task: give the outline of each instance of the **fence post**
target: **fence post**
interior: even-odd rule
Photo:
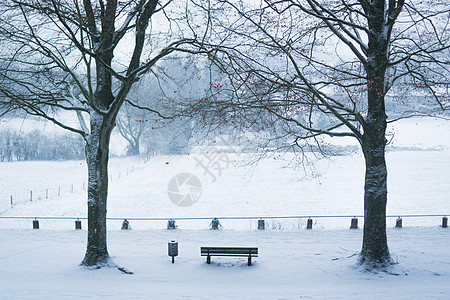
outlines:
[[[209,227],[210,227],[211,230],[217,230],[223,227],[221,226],[223,225],[221,225],[219,220],[216,218],[214,218],[211,222]]]
[[[167,225],[167,230],[173,230],[177,229],[177,227],[176,223],[174,219],[169,219]]]
[[[397,221],[396,219],[396,226],[394,227],[398,228],[402,228],[402,221],[401,217],[398,217]]]
[[[307,229],[312,229],[313,224],[313,220],[310,218],[308,218],[307,223]]]
[[[445,215],[442,220],[442,228],[447,228],[448,226],[448,219]]]
[[[48,199],[48,188],[46,188],[46,199]]]
[[[33,229],[39,229],[39,222],[36,218],[34,221],[33,219]]]
[[[75,223],[75,229],[77,230],[81,230],[82,229],[81,222],[80,220],[76,220]]]
[[[71,189],[71,193],[74,193],[74,185],[72,183]]]
[[[32,190],[30,190],[30,202],[34,201],[33,200],[32,194]]]
[[[14,196],[10,195],[10,199],[11,207],[13,207],[13,197]]]
[[[265,220],[261,219],[259,220],[258,221],[258,230],[265,230]]]
[[[60,186],[58,186],[58,196],[60,196],[60,192],[61,192]]]
[[[351,224],[350,229],[358,229],[358,219],[355,217],[351,219]]]
[[[124,230],[131,230],[131,227],[128,220],[127,219],[123,219],[125,220],[123,221],[121,229]]]

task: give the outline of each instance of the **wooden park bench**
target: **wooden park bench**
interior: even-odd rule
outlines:
[[[211,262],[211,256],[229,256],[244,257],[248,257],[248,265],[251,266],[251,257],[258,257],[258,247],[201,247],[201,256],[207,256],[207,263],[210,264]]]

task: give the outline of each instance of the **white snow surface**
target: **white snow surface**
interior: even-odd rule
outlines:
[[[398,230],[390,228],[388,232],[392,254],[399,264],[393,267],[390,274],[363,272],[355,266],[361,242],[361,230],[239,231],[179,230],[175,231],[155,230],[109,231],[109,249],[116,264],[124,266],[133,271],[134,275],[126,275],[115,269],[90,270],[78,266],[85,249],[85,232],[64,230],[0,230],[1,269],[0,278],[0,299],[304,299],[447,299],[449,294],[450,256],[448,249],[449,231],[438,227],[410,227]],[[204,257],[200,257],[200,246],[231,245],[259,246],[259,256],[251,267],[247,266],[245,258],[213,257],[211,265],[206,264]],[[179,243],[179,254],[173,265],[167,254],[167,243],[176,239]]]
[[[291,155],[264,157],[256,166],[248,162],[256,158],[251,154],[219,152],[210,147],[207,154],[200,152],[185,156],[154,157],[148,160],[141,158],[112,158],[110,164],[110,181],[108,216],[120,219],[108,221],[109,249],[113,262],[132,271],[134,275],[126,275],[115,268],[87,269],[79,266],[86,248],[86,221],[82,219],[83,230],[74,231],[74,220],[39,219],[41,230],[31,230],[31,219],[12,219],[3,217],[86,217],[86,164],[82,161],[56,162],[22,162],[0,163],[0,299],[304,299],[365,298],[370,299],[447,299],[450,294],[450,274],[449,229],[439,227],[443,215],[450,215],[449,193],[450,189],[450,124],[436,119],[398,121],[389,131],[395,133],[387,154],[388,182],[388,239],[392,255],[397,264],[387,273],[366,272],[356,267],[357,255],[361,247],[363,220],[359,218],[360,229],[349,230],[350,216],[363,215],[364,162],[361,153],[322,159],[312,164],[298,165]],[[170,201],[167,192],[169,180],[181,172],[189,172],[198,177],[202,184],[202,193],[198,202],[189,207],[178,207]],[[252,266],[247,266],[246,258],[214,257],[210,266],[200,254],[200,246],[255,246],[259,248],[259,255]],[[339,215],[345,218],[314,218],[313,230],[306,230],[306,218],[266,219],[266,231],[257,230],[257,220],[227,220],[222,217],[255,216],[318,216]],[[220,155],[222,171],[210,169],[216,180],[198,165],[198,161],[205,163],[212,154]],[[174,265],[167,255],[167,243],[172,240],[179,241],[179,254]],[[205,220],[177,220],[178,230],[165,230],[167,218],[205,217]],[[412,214],[437,214],[435,217],[403,218],[404,229],[394,228],[396,217]],[[223,230],[207,230],[211,217],[219,217]],[[130,218],[131,231],[120,231],[121,218]],[[164,218],[159,221],[133,220],[133,218]],[[13,194],[13,208],[9,203]],[[29,200],[33,190],[33,202]]]

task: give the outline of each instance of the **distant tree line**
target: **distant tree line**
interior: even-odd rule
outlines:
[[[65,134],[47,135],[37,130],[32,131],[28,133],[19,132],[8,129],[6,130],[0,131],[0,162],[39,160],[61,160],[84,159],[84,144],[82,138],[75,135],[66,133]]]

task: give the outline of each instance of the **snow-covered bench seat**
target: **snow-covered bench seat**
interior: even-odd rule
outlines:
[[[210,264],[211,262],[211,256],[231,256],[244,257],[248,257],[248,265],[251,266],[251,257],[258,257],[258,247],[201,247],[201,256],[207,256],[207,263]]]

